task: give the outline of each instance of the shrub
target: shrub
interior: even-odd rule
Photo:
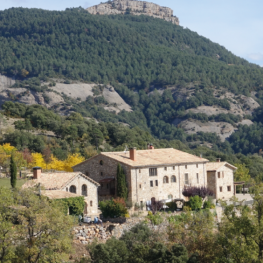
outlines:
[[[202,198],[197,195],[193,197],[190,197],[189,204],[190,208],[193,210],[197,210],[201,209],[202,205]]]
[[[125,202],[124,199],[120,198],[117,198],[117,199],[102,201],[99,202],[99,206],[101,211],[102,211],[103,217],[107,218],[108,217],[112,217],[110,218],[124,216],[129,213],[128,212],[125,206]]]
[[[150,220],[153,225],[160,225],[163,221],[163,219],[161,215],[159,214],[161,213],[157,213],[155,214],[148,214],[147,218]]]
[[[171,210],[175,211],[177,208],[177,204],[174,202],[170,202],[165,204],[169,207],[170,211]]]
[[[185,197],[191,197],[198,196],[202,198],[203,199],[208,196],[213,196],[214,194],[214,192],[208,188],[203,186],[199,187],[193,186],[187,187],[185,186],[182,193]]]
[[[183,207],[183,211],[186,212],[187,212],[191,211],[191,207],[190,206],[184,205]]]

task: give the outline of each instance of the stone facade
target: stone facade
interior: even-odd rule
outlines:
[[[216,200],[217,199],[222,199],[227,200],[233,196],[234,194],[234,183],[233,176],[234,178],[233,172],[233,168],[232,168],[227,165],[223,165],[214,171],[208,171],[208,187],[212,190],[214,191]]]
[[[72,168],[75,171],[79,171],[87,175],[94,180],[100,183],[99,192],[99,200],[108,199],[116,195],[116,186],[117,166],[119,162],[123,168],[126,175],[126,179],[129,192],[128,200],[134,203],[145,205],[146,202],[151,200],[153,197],[157,200],[184,198],[182,191],[186,185],[207,186],[206,162],[204,158],[198,162],[194,163],[188,162],[190,163],[178,164],[176,163],[168,165],[148,165],[140,167],[134,167],[125,163],[121,162],[103,154],[100,154]],[[103,183],[103,181],[107,181],[109,179],[114,180],[114,188],[111,193],[105,194],[105,191],[102,195],[102,188],[109,187],[109,183]],[[150,175],[150,169],[156,169],[156,175]],[[129,153],[127,153],[127,159],[129,159]]]
[[[154,197],[158,200],[184,198],[182,194],[183,189],[186,185],[207,186],[206,169],[205,164],[195,163],[197,164],[190,164],[167,166],[162,166],[156,167],[157,171],[157,175],[153,176],[149,175],[151,167],[140,168],[131,170],[132,179],[133,177],[136,180],[130,180],[132,183],[131,188],[132,190],[129,197],[132,202],[140,203],[144,203]],[[185,180],[188,179],[188,182]]]
[[[173,149],[158,149],[137,151],[131,148],[130,152],[102,153],[73,167],[73,171],[79,171],[87,175],[92,179],[100,184],[99,191],[99,199],[101,200],[110,198],[116,196],[117,172],[117,168],[118,162],[123,168],[126,176],[127,186],[129,191],[128,200],[144,206],[146,202],[155,197],[155,200],[182,199],[188,200],[182,195],[183,189],[187,186],[203,186],[213,190],[216,199],[230,199],[234,194],[234,175],[235,167],[225,162],[209,163],[208,160],[192,155]]]
[[[113,15],[120,14],[125,14],[127,10],[128,9],[129,9],[131,14],[136,15],[141,15],[141,14],[150,16],[163,19],[172,23],[175,24],[179,25],[179,19],[175,16],[173,16],[173,10],[167,7],[162,7],[156,4],[147,2],[145,1],[123,0],[115,0],[110,3],[104,3],[87,8],[87,11],[92,14],[108,15],[115,14]]]
[[[84,196],[85,203],[84,214],[86,214],[90,216],[93,216],[98,215],[98,186],[88,180],[80,174],[76,177],[62,189],[62,190],[70,192],[72,186],[74,187],[75,185],[76,189],[76,194]]]

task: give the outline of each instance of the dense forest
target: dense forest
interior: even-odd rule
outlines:
[[[151,84],[160,85],[183,85],[187,83],[197,81],[202,82],[206,85],[224,86],[234,92],[247,94],[252,90],[262,87],[263,77],[261,68],[235,56],[220,45],[216,44],[194,32],[161,20],[145,16],[120,15],[116,16],[97,16],[91,15],[83,8],[68,9],[62,12],[56,11],[47,11],[35,9],[13,8],[0,12],[0,42],[1,46],[0,55],[0,73],[21,78],[36,76],[48,76],[63,75],[71,79],[79,79],[99,83],[117,82],[125,84],[130,88],[147,89]]]

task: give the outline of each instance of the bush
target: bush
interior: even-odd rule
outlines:
[[[197,210],[201,209],[202,205],[202,198],[197,195],[193,197],[190,197],[189,204],[189,205],[192,211],[193,210]]]
[[[215,207],[215,206],[211,198],[207,198],[209,199],[207,200],[203,203],[203,208],[206,209],[214,209]]]
[[[158,213],[154,214],[148,214],[147,218],[150,220],[153,225],[160,225],[163,221],[163,220],[162,216]]]
[[[99,206],[104,218],[111,217],[111,218],[116,217],[124,216],[129,213],[128,212],[125,206],[125,202],[124,199],[120,198],[117,198],[117,199],[102,201],[99,202]]]
[[[175,211],[177,208],[177,204],[174,202],[170,202],[165,204],[169,207],[170,210]]]

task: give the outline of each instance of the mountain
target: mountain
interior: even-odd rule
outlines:
[[[94,15],[81,8],[66,9],[65,11],[50,11],[35,9],[14,8],[0,12],[0,74],[0,106],[6,101],[15,101],[27,104],[39,104],[67,116],[74,112],[78,112],[86,118],[92,118],[99,122],[124,123],[132,128],[136,126],[158,138],[168,140],[178,139],[192,147],[202,144],[222,151],[250,153],[258,152],[263,145],[259,136],[246,136],[244,127],[249,124],[250,135],[258,131],[261,120],[263,69],[236,56],[221,46],[212,42],[208,39],[178,25],[164,20],[146,15],[134,15],[129,11],[124,14],[110,15]],[[253,147],[247,146],[247,141],[256,140]],[[239,140],[234,139],[234,134],[239,134]],[[108,2],[103,5],[113,4]]]
[[[166,21],[172,22],[174,24],[179,25],[179,19],[175,16],[173,14],[173,10],[167,7],[162,7],[156,4],[147,2],[146,1],[128,0],[109,0],[108,2],[97,5],[87,8],[87,11],[92,14],[104,15],[119,14],[146,15],[162,19]]]

